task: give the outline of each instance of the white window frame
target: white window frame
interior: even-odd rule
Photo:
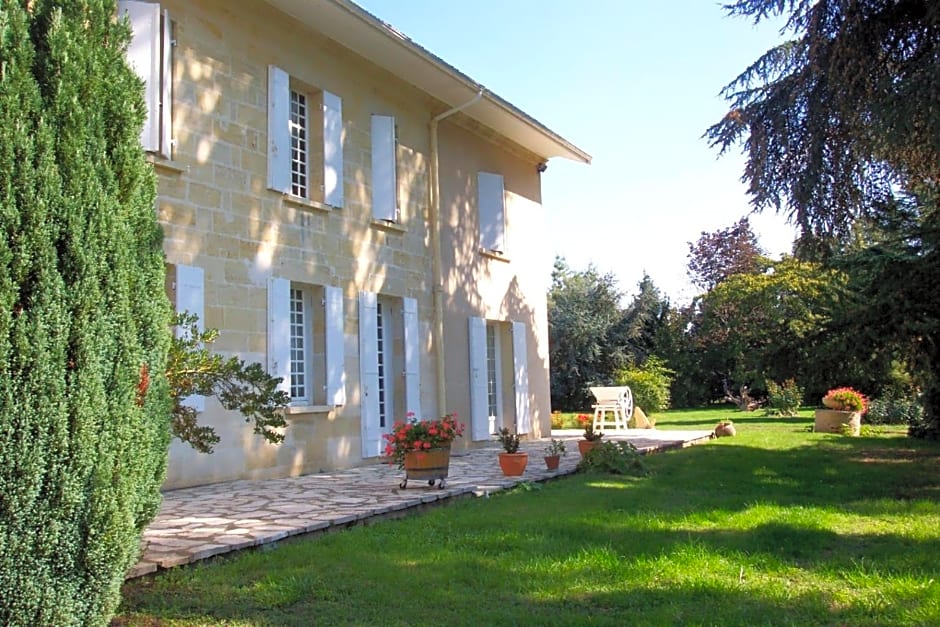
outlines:
[[[334,208],[341,208],[344,203],[344,131],[342,113],[342,98],[325,90],[305,89],[299,84],[294,84],[289,73],[273,64],[268,66],[268,146],[267,187],[288,196]],[[304,131],[307,140],[305,161],[307,177],[306,189],[295,189],[293,182],[293,136],[296,126],[292,121],[291,93],[303,95],[306,100],[306,123]],[[322,123],[322,146],[311,145],[313,124]],[[317,167],[322,167],[322,183],[315,190],[311,184],[312,174]],[[317,93],[322,95],[319,120],[315,114]]]
[[[384,447],[381,435],[390,432],[395,419],[403,419],[409,412],[417,417],[422,417],[420,392],[420,357],[419,318],[417,300],[407,297],[400,298],[363,291],[359,293],[359,347],[360,387],[359,394],[363,459],[381,455]],[[399,354],[396,348],[399,341],[403,344]],[[396,315],[400,309],[401,319]],[[382,413],[384,404],[384,422]]]
[[[501,424],[501,416],[503,408],[502,383],[501,340],[497,323],[487,320],[486,327],[486,366],[487,388],[487,409],[489,420],[495,424]]]
[[[290,344],[291,348],[290,367],[290,394],[292,404],[305,405],[312,404],[312,389],[315,379],[312,356],[313,346],[312,340],[313,314],[310,291],[299,285],[292,284],[290,288]]]
[[[162,10],[160,4],[135,0],[119,0],[118,5],[118,16],[127,18],[131,24],[132,36],[127,53],[129,64],[144,82],[147,113],[141,133],[141,144],[145,151],[154,153],[166,159],[172,159],[172,48],[175,43],[172,37],[172,25],[168,11]]]
[[[344,327],[342,292],[340,288],[293,282],[283,278],[271,277],[268,282],[268,372],[282,379],[279,388],[291,396],[291,406],[297,408],[339,406],[346,403],[345,386],[346,380],[343,331]],[[301,359],[306,368],[303,394],[293,386],[295,357],[291,340],[296,335],[292,322],[292,294],[296,290],[302,293],[304,350]],[[318,359],[314,365],[314,349],[319,355],[322,351],[322,362]],[[315,318],[319,315],[324,316],[321,326]],[[322,325],[323,337],[315,334]],[[316,404],[319,399],[325,399],[325,405]],[[323,292],[322,299],[318,293],[321,288]]]
[[[390,357],[389,352],[391,345],[389,334],[388,319],[382,301],[378,300],[376,304],[376,351],[378,371],[377,380],[378,408],[378,420],[379,428],[386,432],[393,420],[393,405],[392,384],[390,376]]]
[[[310,134],[309,97],[307,93],[296,89],[290,89],[290,106],[289,121],[290,137],[291,195],[310,200]]]

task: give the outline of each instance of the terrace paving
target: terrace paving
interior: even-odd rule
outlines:
[[[399,487],[405,473],[383,462],[349,469],[271,480],[241,480],[165,492],[160,511],[143,534],[141,559],[126,576],[133,578],[236,551],[273,543],[294,536],[327,532],[392,517],[398,517],[463,497],[484,496],[527,482],[544,481],[573,473],[580,457],[577,451],[578,430],[553,431],[553,437],[565,440],[568,452],[557,471],[547,471],[541,457],[547,440],[524,441],[520,450],[528,452],[530,457],[525,473],[519,477],[503,477],[497,462],[498,445],[494,443],[485,447],[452,454],[448,477],[443,488],[428,485],[427,481],[410,480],[406,488]],[[630,441],[644,454],[674,448],[680,448],[706,441],[711,431],[654,430],[629,430],[614,434],[608,433],[605,439]]]

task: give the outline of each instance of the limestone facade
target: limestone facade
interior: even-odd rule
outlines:
[[[430,119],[453,106],[338,43],[309,24],[259,0],[164,0],[158,6],[168,68],[161,82],[171,89],[163,108],[168,144],[150,147],[158,178],[157,215],[164,229],[169,291],[178,308],[201,310],[204,325],[220,330],[215,350],[265,364],[274,374],[285,374],[285,389],[304,392],[289,408],[285,442],[277,446],[264,442],[238,414],[224,411],[213,398],[198,400],[201,421],[214,427],[222,439],[212,455],[199,454],[177,441],[171,447],[167,489],[229,480],[275,478],[380,462],[374,439],[409,411],[428,417],[454,411],[470,426],[458,447],[472,447],[495,425],[515,426],[536,438],[550,431],[546,305],[551,259],[545,248],[539,165],[547,159],[459,112],[441,122],[439,131],[441,276],[443,291],[443,345],[435,345],[430,162],[432,156]],[[275,163],[301,170],[307,187],[302,196],[277,188]],[[288,124],[290,104],[275,97],[278,89],[298,95],[307,119]],[[294,129],[304,121],[302,156],[295,144],[271,146],[288,125]],[[488,221],[499,221],[499,244],[489,247]],[[501,194],[503,202],[494,215],[478,206]],[[306,372],[300,388],[291,376],[301,366]],[[443,360],[446,383],[438,385],[439,360]],[[324,0],[345,7],[347,0]]]

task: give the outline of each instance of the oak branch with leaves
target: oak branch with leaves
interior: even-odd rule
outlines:
[[[173,401],[171,420],[171,434],[200,452],[211,453],[220,439],[212,427],[198,424],[196,409],[183,403],[190,395],[215,396],[225,409],[239,411],[247,422],[254,421],[254,432],[272,443],[281,443],[285,437],[280,430],[287,425],[283,411],[290,401],[289,394],[277,388],[282,378],[270,376],[258,362],[249,364],[237,357],[224,358],[210,352],[209,347],[218,337],[218,329],[199,330],[197,315],[186,312],[177,314],[174,323],[179,332],[175,335],[169,354],[166,373]]]

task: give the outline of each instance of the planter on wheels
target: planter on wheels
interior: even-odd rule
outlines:
[[[839,433],[843,433],[843,429],[847,428],[852,435],[859,435],[861,416],[860,412],[846,411],[827,409],[817,409],[815,412],[814,431],[818,432]]]
[[[438,488],[443,489],[445,485],[445,481],[449,471],[450,446],[417,451],[410,451],[405,453],[404,466],[406,477],[400,484],[400,488],[406,488],[408,480],[428,480],[428,485],[433,486],[435,481],[439,481]]]
[[[519,476],[523,474],[527,465],[528,453],[499,453],[499,464],[505,476]]]

